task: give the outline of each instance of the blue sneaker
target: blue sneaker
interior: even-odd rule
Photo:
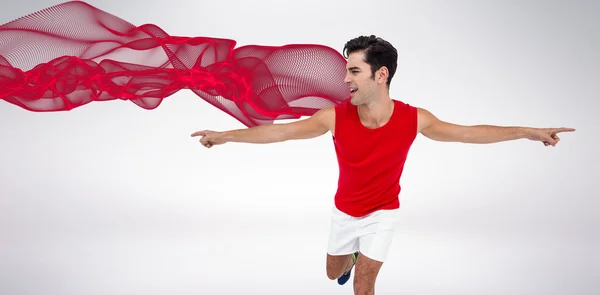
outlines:
[[[349,279],[354,265],[355,265],[358,255],[359,252],[358,251],[352,254],[352,256],[353,262],[351,268],[339,278],[337,280],[339,285],[344,285]]]

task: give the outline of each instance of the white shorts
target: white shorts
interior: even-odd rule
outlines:
[[[381,262],[385,261],[392,242],[396,226],[399,220],[399,209],[389,210],[380,210],[362,217],[353,217],[341,211],[334,206],[332,213],[331,225],[327,253],[331,255],[345,255],[353,253],[357,251],[369,258]]]

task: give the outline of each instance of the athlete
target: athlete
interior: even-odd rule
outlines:
[[[351,99],[339,105],[323,108],[308,118],[289,123],[264,125],[250,128],[219,132],[208,130],[194,132],[191,137],[200,137],[200,143],[208,148],[229,142],[262,144],[314,138],[331,131],[339,166],[338,189],[334,198],[326,263],[326,271],[328,278],[342,285],[348,281],[354,267],[355,271],[353,286],[355,294],[374,294],[376,278],[389,250],[398,216],[399,205],[400,179],[410,147],[419,133],[434,141],[486,144],[521,139],[540,141],[546,146],[555,146],[559,141],[558,133],[576,131],[571,128],[551,128],[511,127],[487,125],[465,126],[442,121],[428,111],[391,98],[389,94],[390,84],[397,68],[397,51],[390,43],[376,36],[361,36],[348,41],[345,45],[343,52],[347,62],[345,81],[349,88]]]

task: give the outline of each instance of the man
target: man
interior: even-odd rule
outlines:
[[[397,51],[390,43],[375,36],[361,36],[347,42],[344,48],[344,55],[347,59],[347,70],[345,81],[350,90],[351,98],[348,102],[335,106],[322,109],[306,119],[284,124],[263,125],[251,128],[219,132],[207,130],[195,132],[191,136],[201,136],[200,142],[207,148],[228,142],[238,142],[262,144],[312,138],[323,135],[329,130],[332,134],[340,169],[339,184],[333,209],[326,265],[327,276],[332,280],[337,279],[339,284],[345,284],[355,266],[354,288],[355,294],[373,294],[376,278],[390,247],[399,206],[400,178],[408,152],[418,133],[437,141],[483,144],[520,139],[524,138],[541,142],[547,146],[555,146],[560,140],[557,133],[575,130],[571,128],[553,128],[543,129],[523,127],[506,127],[485,125],[471,126],[457,125],[440,120],[428,111],[390,98],[389,87],[397,67]]]

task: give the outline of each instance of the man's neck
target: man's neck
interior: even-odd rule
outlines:
[[[389,121],[393,112],[394,108],[394,102],[388,95],[372,102],[360,105],[357,108],[359,116],[362,122],[366,125],[370,127],[378,127],[383,125]]]

